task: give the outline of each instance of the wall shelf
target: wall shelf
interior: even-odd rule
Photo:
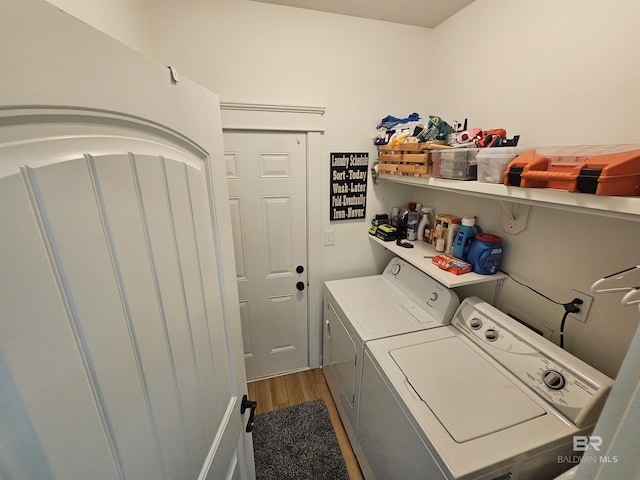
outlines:
[[[597,196],[592,194],[574,193],[560,190],[537,188],[525,188],[472,181],[465,181],[434,178],[415,177],[387,174],[381,174],[379,179],[396,183],[447,191],[505,201],[587,213],[635,221],[640,221],[640,197]]]
[[[432,245],[419,241],[409,241],[415,248],[406,248],[398,246],[395,241],[385,242],[374,236],[367,233],[371,241],[380,245],[387,249],[399,257],[407,261],[425,273],[444,285],[450,288],[502,280],[508,277],[501,272],[491,275],[483,275],[472,272],[460,275],[456,275],[450,272],[441,269],[432,263],[431,257],[439,254]]]

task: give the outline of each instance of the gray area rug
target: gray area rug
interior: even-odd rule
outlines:
[[[253,439],[257,480],[348,480],[347,469],[324,401],[320,399],[280,410],[255,416]]]

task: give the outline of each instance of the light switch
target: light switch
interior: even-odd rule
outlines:
[[[334,232],[333,230],[329,230],[324,232],[324,246],[333,246],[334,244]]]

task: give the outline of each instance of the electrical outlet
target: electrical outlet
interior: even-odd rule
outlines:
[[[577,298],[582,299],[583,303],[578,305],[580,312],[576,313],[570,313],[569,316],[582,322],[586,324],[587,317],[590,310],[593,299],[593,297],[582,292],[575,290],[571,290],[569,294],[573,297],[570,299]]]

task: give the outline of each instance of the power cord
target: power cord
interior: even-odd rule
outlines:
[[[531,287],[517,280],[507,272],[501,270],[501,272],[505,274],[515,282],[520,285],[532,291],[538,295],[555,304],[564,306],[565,312],[562,318],[560,326],[560,347],[564,349],[564,328],[567,317],[570,313],[577,313],[581,311],[579,305],[583,304],[582,300],[578,298],[574,298],[571,302],[565,303],[559,302],[545,295]]]
[[[571,313],[576,313],[580,312],[580,308],[578,305],[584,304],[582,300],[578,298],[574,298],[571,302],[564,304],[565,312],[562,319],[560,327],[560,347],[564,349],[564,329],[565,323],[567,316]]]
[[[532,291],[533,292],[549,301],[558,305],[565,305],[564,303],[560,302],[557,301],[545,295],[526,284],[522,282],[521,282],[508,273],[502,270],[499,272],[503,273],[516,283]]]

